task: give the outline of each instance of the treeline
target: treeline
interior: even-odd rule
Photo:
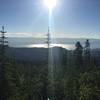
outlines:
[[[46,64],[42,65],[34,65],[34,64],[30,62],[18,61],[14,59],[5,57],[5,62],[1,64],[3,73],[2,77],[0,77],[0,100],[48,100],[46,99],[51,100],[100,100],[100,67],[96,65],[94,61],[91,57],[90,50],[90,48],[88,48],[89,44],[87,46],[83,51],[83,48],[79,42],[77,42],[76,45],[76,49],[73,51],[68,52],[71,54],[66,54],[67,57],[66,61],[64,55],[62,58],[62,65],[56,65],[52,63],[50,65]],[[85,42],[88,43],[89,41]]]
[[[48,65],[36,66],[32,64],[28,63],[20,63],[10,59],[5,65],[5,76],[6,84],[1,88],[5,88],[5,95],[7,100],[47,100],[47,98],[50,98],[52,100],[91,100],[99,100],[100,98],[100,71],[98,67],[94,65],[89,66],[86,71],[81,71],[77,66],[70,64],[70,66],[66,65],[67,66],[53,66],[54,68],[53,72],[53,76],[52,78],[48,76],[49,70],[47,69],[48,67]]]

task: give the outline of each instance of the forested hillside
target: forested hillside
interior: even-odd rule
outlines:
[[[19,60],[10,57],[10,58],[6,56],[5,60],[5,64],[3,66],[4,70],[3,75],[4,73],[4,77],[3,84],[1,84],[1,88],[0,92],[5,96],[5,100],[47,100],[47,98],[50,98],[52,100],[99,100],[100,98],[100,69],[99,65],[97,65],[94,58],[90,56],[91,57],[86,60],[86,57],[90,57],[88,56],[82,56],[77,54],[77,56],[75,51],[71,51],[67,54],[62,56],[62,60],[59,62],[63,62],[59,64],[54,63],[51,65],[49,66],[53,67],[53,75],[52,79],[49,75],[51,73],[48,67],[48,64],[44,63],[45,64],[35,64],[27,59],[27,61]],[[65,59],[66,56],[66,61]],[[81,61],[82,59],[82,63]]]

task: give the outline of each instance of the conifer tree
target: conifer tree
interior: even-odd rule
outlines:
[[[8,43],[6,40],[5,34],[6,32],[4,30],[4,26],[2,26],[2,30],[0,32],[1,32],[0,43],[0,100],[5,100],[6,99],[5,92],[5,82],[6,84],[5,79],[5,73],[4,71],[5,67],[4,69],[5,63],[5,47],[7,47],[7,43]]]
[[[90,62],[90,55],[91,57],[90,48],[90,44],[88,38],[85,43],[84,52],[84,56],[85,66],[89,66]]]
[[[75,65],[79,66],[77,67],[82,67],[83,59],[82,58],[83,48],[80,42],[78,41],[75,45],[76,48],[74,52],[75,60]]]

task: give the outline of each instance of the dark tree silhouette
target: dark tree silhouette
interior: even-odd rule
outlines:
[[[80,42],[78,41],[75,45],[76,49],[74,51],[75,60],[75,64],[77,67],[81,67],[83,62],[82,58],[83,48]]]
[[[4,73],[5,69],[4,71],[5,67],[5,59],[6,61],[5,56],[5,47],[7,47],[7,43],[9,43],[4,39],[6,39],[5,34],[6,32],[4,30],[4,26],[2,26],[2,30],[0,32],[1,32],[0,43],[0,100],[5,100],[6,99],[5,92],[5,82],[6,84],[5,79],[5,71]]]
[[[88,39],[87,39],[85,43],[84,52],[84,56],[85,66],[88,66],[90,63],[90,55],[91,57],[90,48],[90,43]]]

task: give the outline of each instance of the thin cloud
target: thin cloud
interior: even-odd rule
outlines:
[[[100,35],[98,34],[84,33],[85,34],[81,33],[79,34],[75,34],[69,33],[71,34],[67,33],[51,33],[51,38],[88,38],[86,37],[90,38],[100,39],[99,36],[100,38]],[[47,34],[41,33],[22,33],[18,32],[20,33],[7,33],[6,36],[9,37],[27,37],[40,38],[46,38],[47,36]]]
[[[38,33],[22,33],[18,32],[20,33],[7,33],[6,36],[9,37],[30,37],[41,38],[45,36],[44,34]]]

